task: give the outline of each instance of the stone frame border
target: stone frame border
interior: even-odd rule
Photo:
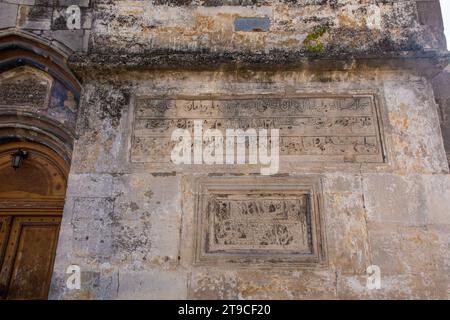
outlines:
[[[284,268],[322,268],[328,264],[326,246],[325,227],[323,219],[323,206],[321,181],[319,176],[304,175],[295,177],[268,177],[258,176],[207,178],[198,178],[196,182],[196,188],[194,214],[194,225],[195,231],[194,242],[194,265],[203,266],[223,266],[223,265],[252,268],[257,267],[262,268],[266,267],[271,268],[277,267]],[[229,190],[235,191],[244,190],[260,190],[265,191],[272,190],[280,192],[291,191],[310,194],[311,235],[312,237],[313,255],[287,253],[283,254],[242,253],[206,253],[206,246],[209,218],[202,209],[206,200],[211,192],[225,192]]]
[[[263,99],[289,99],[314,98],[335,99],[344,98],[367,97],[371,99],[374,110],[373,114],[376,118],[375,128],[379,151],[378,157],[381,159],[374,161],[357,161],[333,160],[329,162],[336,166],[352,164],[361,165],[359,164],[380,166],[381,165],[388,165],[390,157],[387,148],[387,144],[385,134],[385,123],[387,123],[385,117],[384,105],[382,103],[383,95],[380,91],[366,90],[355,90],[336,93],[322,92],[310,92],[291,94],[238,94],[234,95],[226,94],[202,94],[198,95],[180,94],[163,95],[159,94],[147,94],[141,93],[133,95],[130,101],[130,108],[127,122],[128,122],[130,133],[127,142],[127,148],[126,157],[127,161],[131,166],[138,167],[155,167],[168,165],[172,168],[179,168],[171,163],[159,162],[137,161],[132,160],[132,152],[136,118],[136,109],[137,101],[142,99],[159,100],[212,100],[216,99],[223,100],[232,100]],[[322,164],[326,163],[330,160],[315,160],[305,159],[299,161],[309,163]],[[292,161],[292,156],[280,156],[280,160],[288,161]],[[298,160],[294,160],[291,164],[298,165]],[[220,165],[215,167],[220,169]],[[221,173],[225,170],[219,170]]]

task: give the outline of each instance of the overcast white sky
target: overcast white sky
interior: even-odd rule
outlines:
[[[444,25],[447,42],[447,45],[450,51],[450,0],[440,0],[441,3],[442,13],[444,21]]]

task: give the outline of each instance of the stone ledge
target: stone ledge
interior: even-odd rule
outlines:
[[[309,56],[301,52],[275,51],[263,54],[239,52],[179,52],[161,50],[140,54],[117,54],[111,53],[110,55],[93,53],[87,55],[76,53],[69,57],[68,65],[82,77],[87,77],[91,73],[96,76],[101,76],[101,71],[110,72],[145,70],[227,70],[246,69],[267,70],[276,69],[277,71],[301,69],[319,72],[323,71],[338,70],[346,71],[358,68],[370,68],[398,70],[403,69],[413,69],[428,77],[436,75],[447,65],[450,59],[450,52],[438,50],[415,52],[403,52],[387,53],[376,55],[356,55],[348,54],[324,56]]]

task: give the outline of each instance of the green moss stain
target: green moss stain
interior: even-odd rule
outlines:
[[[320,38],[327,32],[327,28],[323,26],[320,27],[316,28],[313,32],[309,33],[303,42],[303,43],[308,51],[314,53],[319,53],[323,51],[325,46],[321,43]]]
[[[321,26],[314,31],[307,35],[306,40],[305,38],[304,42],[309,42],[315,40],[317,40],[325,34],[327,30],[327,28],[323,26]]]

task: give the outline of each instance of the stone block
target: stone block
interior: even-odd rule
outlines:
[[[118,299],[163,299],[186,299],[187,295],[187,273],[182,271],[176,272],[146,271],[140,272],[120,272],[119,275]]]
[[[367,299],[390,300],[395,299],[402,300],[427,299],[449,299],[450,287],[449,277],[445,274],[428,273],[412,274],[385,275],[381,273],[381,289],[369,289],[367,286],[367,276],[342,276],[338,277],[337,283],[338,299],[351,299],[356,300]]]
[[[84,49],[84,30],[79,29],[81,30],[54,30],[52,33],[53,39],[58,41],[65,45],[74,51],[83,51]]]
[[[44,6],[43,5],[27,6],[23,5],[19,7],[18,24],[19,27],[24,29],[43,30],[51,30],[51,22],[53,10],[52,7]]]
[[[333,268],[340,272],[348,274],[363,274],[370,263],[370,254],[367,233],[366,218],[361,194],[355,193],[353,194],[324,193],[324,212],[326,217],[327,245],[330,268]]]
[[[0,3],[0,29],[12,27],[16,27],[16,22],[18,11],[18,6],[14,4],[8,3]]]
[[[90,1],[91,0],[59,0],[58,2],[60,6],[67,7],[72,5],[76,5],[80,7],[89,7]]]
[[[113,199],[109,198],[93,198],[77,198],[74,203],[72,219],[73,233],[73,250],[81,255],[95,257],[93,261],[102,261],[109,260],[114,251],[113,242],[113,223],[112,219],[113,207]]]
[[[369,221],[376,221],[386,223],[398,223],[408,225],[424,225],[427,219],[425,210],[425,196],[424,191],[421,185],[422,181],[419,175],[402,176],[385,173],[376,173],[372,174],[362,174],[365,206]]]
[[[362,177],[358,174],[353,174],[342,172],[337,173],[329,173],[325,174],[322,180],[324,193],[324,215],[326,222],[327,244],[330,267],[336,270],[336,272],[347,274],[360,274],[365,273],[366,268],[370,263],[370,257],[369,244],[367,236],[367,220],[362,185]]]
[[[423,195],[425,196],[426,216],[428,224],[439,225],[450,225],[450,175],[422,175],[423,187]]]
[[[66,282],[69,275],[64,272],[55,272],[52,279],[49,299],[78,300],[109,300],[117,298],[117,291],[119,287],[119,282],[118,273],[113,270],[89,270],[89,271],[81,269],[81,284],[80,289],[67,289]]]
[[[93,197],[113,197],[115,194],[114,186],[113,182],[115,178],[112,174],[98,174],[94,173],[86,174],[77,174],[73,173],[69,175],[67,191],[66,194],[71,197],[84,197],[88,198]]]
[[[30,5],[34,5],[35,4],[35,0],[6,0],[2,2],[12,3],[10,4]]]
[[[388,121],[385,125],[389,136],[386,144],[389,151],[388,160],[396,171],[402,174],[421,173],[448,173],[448,166],[446,157],[442,142],[442,136],[441,131],[438,125],[439,121],[438,110],[437,106],[434,100],[429,98],[432,93],[431,86],[422,77],[421,79],[411,80],[408,85],[397,82],[387,81],[383,84],[388,114]]]
[[[68,7],[62,6],[54,8],[53,13],[52,26],[52,30],[70,30],[67,24],[69,16],[66,11]],[[90,9],[86,9],[82,8],[80,11],[80,28],[77,29],[90,29],[92,25],[92,12]]]
[[[188,288],[188,292],[187,299],[206,300],[212,299],[231,300],[239,298],[239,292],[237,286],[237,281],[236,273],[232,271],[215,271],[217,272],[209,271],[194,271],[189,275]]]
[[[426,226],[407,226],[390,223],[379,223],[373,222],[368,224],[369,235],[372,258],[372,264],[379,266],[382,273],[387,275],[413,273],[417,274],[420,273],[433,272],[437,270],[437,265],[433,258],[433,253],[432,249],[433,239]]]
[[[149,266],[155,266],[165,269],[172,269],[178,264],[179,248],[180,242],[181,206],[179,182],[180,178],[176,176],[164,177],[154,176],[150,174],[125,174],[115,176],[112,182],[114,199],[114,209],[110,216],[112,232],[112,246],[116,253],[115,259],[123,262],[128,261],[129,268],[137,268]]]
[[[261,271],[254,270],[250,271],[242,271],[237,274],[237,287],[239,299],[334,299],[336,298],[335,273],[328,271],[308,271],[308,270],[279,273],[268,271]]]
[[[435,269],[444,274],[448,274],[450,270],[450,224],[436,224],[434,225],[429,225],[427,228],[430,234],[430,238],[431,246],[430,244],[431,261],[433,262]]]

